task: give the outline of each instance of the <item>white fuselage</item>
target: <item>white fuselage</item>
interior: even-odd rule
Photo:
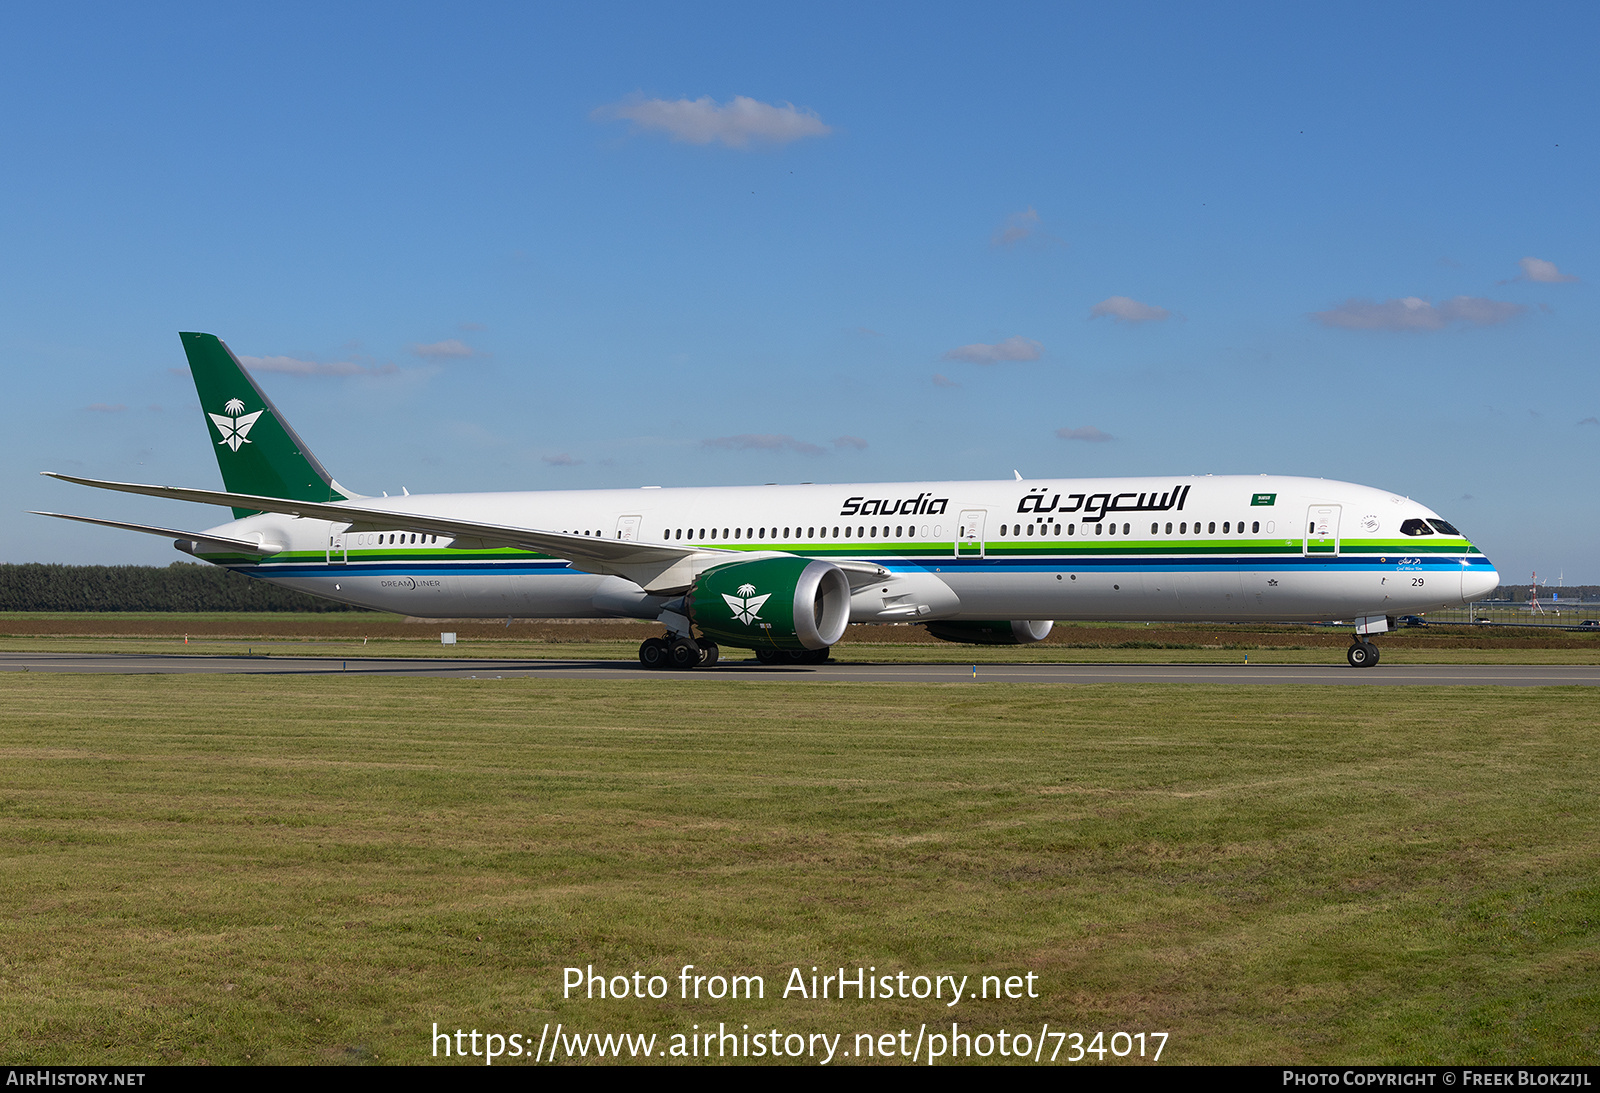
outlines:
[[[1219,620],[1308,621],[1418,612],[1482,598],[1499,584],[1493,565],[1464,537],[1437,530],[1438,514],[1412,500],[1378,489],[1331,480],[1284,477],[1205,477],[690,488],[430,495],[361,500],[362,507],[394,512],[398,530],[410,513],[592,536],[727,551],[730,562],[755,551],[875,562],[889,575],[853,592],[850,617],[854,622],[1025,619]],[[549,555],[428,535],[263,513],[210,530],[230,538],[279,544],[284,548],[257,560],[199,550],[198,555],[278,584],[358,605],[421,617],[655,617],[662,601],[622,577],[583,572]]]

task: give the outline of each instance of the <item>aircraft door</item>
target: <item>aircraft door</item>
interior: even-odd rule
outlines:
[[[638,515],[625,515],[618,518],[616,529],[616,539],[624,541],[638,541],[642,517]]]
[[[959,557],[965,552],[982,558],[986,554],[985,531],[986,510],[963,510],[960,515],[960,521],[954,546],[954,554]]]
[[[348,564],[347,535],[343,532],[329,535],[329,541],[326,553],[326,559],[329,564]]]
[[[1341,505],[1313,505],[1308,510],[1303,552],[1307,556],[1337,556],[1339,552],[1339,528]]]

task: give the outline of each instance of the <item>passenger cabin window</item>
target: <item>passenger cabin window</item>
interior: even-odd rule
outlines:
[[[1410,536],[1428,536],[1433,535],[1434,531],[1427,522],[1421,519],[1410,519],[1403,522],[1401,526],[1401,533]]]

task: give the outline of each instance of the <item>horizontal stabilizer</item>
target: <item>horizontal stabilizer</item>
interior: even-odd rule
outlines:
[[[285,545],[257,540],[246,540],[212,534],[186,531],[105,519],[33,510],[32,514],[64,519],[119,529],[140,532],[194,543],[198,548],[213,547],[264,556],[280,552]]]

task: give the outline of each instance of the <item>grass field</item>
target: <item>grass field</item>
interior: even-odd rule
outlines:
[[[0,675],[0,1052],[10,1063],[431,1063],[431,1026],[538,1036],[545,1023],[590,1032],[688,1033],[693,1025],[836,1034],[853,1062],[854,1035],[962,1024],[963,1031],[1170,1032],[1162,1062],[1594,1063],[1600,1050],[1599,696],[1591,689],[1429,689],[821,684],[748,687],[704,681],[589,682]],[[1037,1000],[813,1001],[779,997],[792,967],[972,976],[1037,974]],[[561,969],[592,964],[607,974],[700,972],[765,976],[765,1001],[564,1000]]]

